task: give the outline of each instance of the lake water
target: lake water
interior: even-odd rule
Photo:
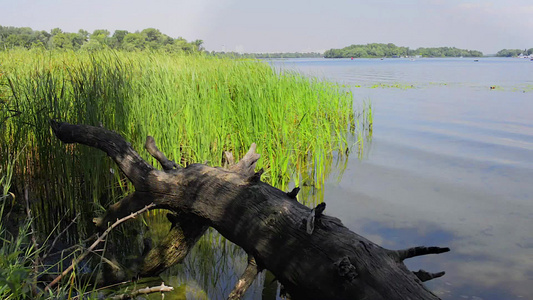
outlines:
[[[365,102],[371,102],[374,116],[372,138],[364,146],[362,157],[350,155],[342,170],[334,168],[321,192],[327,205],[326,214],[338,217],[352,230],[389,249],[401,249],[419,245],[450,247],[452,252],[410,259],[405,262],[413,270],[424,269],[430,272],[447,271],[445,276],[426,283],[429,289],[444,299],[533,299],[533,61],[517,59],[483,58],[441,59],[311,59],[277,60],[269,62],[277,69],[294,70],[307,75],[342,83],[353,91],[356,107]],[[209,236],[201,240],[183,264],[166,273],[165,281],[187,294],[187,299],[222,299],[228,295],[245,267],[246,256],[240,249],[225,241],[211,230]],[[246,294],[246,299],[276,299],[277,286],[269,274],[262,274]]]
[[[362,160],[352,154],[341,180],[332,175],[325,187],[326,213],[338,217],[352,230],[387,248],[397,249],[420,245],[450,247],[452,252],[407,260],[407,266],[414,270],[421,268],[431,272],[447,271],[444,277],[427,282],[427,286],[443,299],[533,299],[533,61],[522,59],[480,58],[478,62],[472,58],[434,59],[339,59],[283,60],[271,62],[277,68],[296,70],[304,74],[343,83],[352,89],[356,104],[370,100],[374,114],[373,139],[365,146]]]

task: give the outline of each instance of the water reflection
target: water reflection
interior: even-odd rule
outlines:
[[[165,297],[171,299],[225,299],[231,292],[247,265],[247,254],[239,247],[225,239],[211,227],[194,247],[182,264],[176,265],[164,272],[161,276],[165,283],[176,288],[174,292],[168,293]],[[292,170],[296,178],[286,189],[294,188],[296,180],[301,189],[297,197],[299,201],[309,206],[315,206],[319,203],[324,201],[324,190],[321,186],[320,178],[332,180],[339,183],[348,163],[348,155],[339,153],[334,154],[325,156],[324,169],[318,174],[312,163],[300,164]],[[268,300],[279,299],[279,285],[272,274],[268,272],[262,272],[254,282],[245,295],[244,299],[259,299]],[[145,216],[146,226],[145,235],[149,236],[155,244],[162,240],[170,228],[170,224],[167,220],[163,211],[155,211]],[[352,151],[357,152],[357,145],[353,144]]]
[[[470,291],[468,295],[481,297],[488,290],[505,290],[508,297],[501,298],[494,296],[482,299],[511,299],[517,295],[527,295],[530,288],[527,283],[531,278],[530,271],[533,265],[531,254],[531,208],[528,204],[515,201],[511,206],[505,195],[496,195],[457,183],[431,179],[424,175],[415,175],[400,169],[392,169],[363,161],[349,166],[343,181],[326,185],[326,199],[336,199],[335,203],[328,205],[328,213],[338,216],[348,227],[371,240],[388,248],[404,248],[416,245],[431,245],[448,246],[453,250],[448,254],[418,259],[420,264],[407,263],[413,269],[422,268],[433,271],[445,270],[448,274],[441,279],[430,282],[430,288],[435,291],[446,290],[446,294],[440,295],[447,299],[455,299],[462,295],[466,290]]]
[[[532,297],[533,257],[530,252],[533,245],[533,184],[533,102],[530,95],[533,90],[533,70],[530,62],[521,60],[486,58],[475,64],[465,59],[424,59],[411,62],[404,60],[339,60],[285,61],[282,67],[352,85],[356,102],[371,99],[374,113],[374,127],[372,147],[363,161],[350,159],[343,179],[325,184],[328,213],[338,216],[353,230],[386,247],[402,248],[419,244],[449,246],[453,251],[442,255],[417,258],[407,263],[412,269],[423,268],[433,271],[445,270],[447,274],[442,278],[428,282],[429,288],[445,299],[522,299]]]
[[[374,120],[371,142],[364,145],[363,155],[355,155],[356,149],[347,160],[339,156],[332,156],[326,182],[321,187],[313,184],[316,175],[310,166],[300,174],[294,174],[287,190],[296,184],[302,187],[298,200],[309,205],[324,201],[328,204],[326,213],[340,218],[347,227],[384,247],[396,249],[419,245],[449,246],[452,251],[445,254],[409,259],[406,264],[413,270],[423,268],[431,272],[446,271],[446,276],[426,283],[429,288],[444,299],[526,299],[532,295],[533,269],[533,201],[533,102],[531,98],[533,71],[530,62],[500,59],[480,59],[479,63],[457,59],[426,59],[413,62],[404,60],[299,60],[277,63],[277,67],[296,69],[304,73],[352,85],[356,103],[371,100]],[[208,250],[198,247],[183,265],[164,274],[172,281],[201,290],[212,300],[228,294],[245,266],[247,257],[237,247],[221,240]],[[246,295],[247,299],[261,299],[265,278],[263,274]],[[213,233],[213,237],[205,237],[205,245],[220,239]],[[355,135],[350,142],[354,144],[359,139]],[[383,83],[379,89],[371,87]],[[499,86],[491,91],[488,86]]]

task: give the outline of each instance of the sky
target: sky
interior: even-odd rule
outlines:
[[[210,51],[265,52],[321,52],[333,48],[342,48],[353,44],[390,43],[415,49],[419,47],[452,47],[481,51],[485,54],[493,54],[502,49],[528,49],[533,47],[533,0],[462,1],[454,0],[409,0],[395,1],[373,0],[272,0],[266,1],[244,0],[149,0],[0,0],[0,26],[30,27],[35,30],[49,30],[58,27],[67,32],[77,32],[80,28],[91,32],[96,29],[106,29],[112,32],[120,28],[131,32],[148,28],[156,28],[173,38],[182,37],[190,41],[200,39],[204,41],[204,47]]]

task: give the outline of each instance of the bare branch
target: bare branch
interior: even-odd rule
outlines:
[[[251,176],[256,172],[254,172],[256,164],[256,163],[260,157],[260,155],[256,153],[255,152],[256,148],[256,144],[254,143],[253,142],[246,154],[236,165],[230,166],[229,170],[235,172],[240,173],[246,176]]]
[[[161,286],[149,287],[144,288],[133,291],[130,293],[118,295],[111,298],[112,299],[118,299],[116,300],[125,299],[132,299],[142,294],[147,294],[159,292],[168,292],[173,291],[173,287],[167,286],[162,282]]]
[[[254,258],[250,254],[248,257],[248,264],[245,270],[236,284],[233,290],[228,297],[228,300],[236,300],[241,299],[244,294],[260,272],[263,271],[258,267]]]
[[[116,227],[127,220],[131,219],[155,206],[153,203],[147,206],[142,209],[123,218],[118,220],[109,227],[90,247],[75,260],[74,260],[70,266],[45,287],[45,291],[48,291],[52,287],[58,283],[61,279],[63,277],[72,271],[72,269],[90,253],[91,253],[98,244],[105,240],[106,236]]]
[[[299,187],[295,187],[292,191],[288,192],[287,195],[289,198],[296,199],[297,195],[300,190],[300,188]]]
[[[226,161],[229,166],[235,165],[235,160],[233,155],[232,152],[228,151],[223,152],[225,153]]]
[[[435,247],[430,247],[418,246],[420,247],[415,247],[402,250],[397,250],[395,251],[398,256],[398,258],[402,261],[406,259],[418,256],[426,255],[431,254],[438,254],[450,251],[450,249],[446,247],[447,248]]]
[[[151,136],[147,136],[145,146],[146,150],[161,164],[162,168],[166,171],[171,170],[175,168],[177,169],[180,167],[173,161],[168,159],[157,147],[154,138]]]
[[[436,273],[430,273],[424,270],[420,269],[419,271],[413,273],[423,282],[431,280],[435,278],[437,278],[441,277],[445,275],[445,273],[444,271]]]
[[[139,276],[143,277],[156,276],[166,269],[175,264],[182,262],[185,257],[194,246],[200,237],[204,234],[208,227],[208,223],[203,219],[192,214],[188,214],[178,211],[177,215],[171,214],[167,214],[167,218],[171,221],[172,226],[166,237],[162,240],[160,244],[153,248],[143,257],[139,273]]]
[[[116,163],[129,180],[133,183],[137,190],[147,190],[146,178],[150,172],[155,169],[145,161],[140,156],[122,136],[114,132],[98,127],[83,125],[74,125],[66,123],[62,123],[51,120],[50,122],[53,131],[58,138],[65,143],[78,143],[97,148],[107,153]]]
[[[93,221],[98,229],[102,231],[107,228],[108,225],[115,220],[122,218],[128,215],[141,209],[145,206],[150,204],[154,200],[153,197],[148,197],[141,192],[136,191],[114,204],[109,207],[106,211],[103,217],[94,218]]]

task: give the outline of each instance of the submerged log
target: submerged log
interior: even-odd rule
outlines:
[[[52,121],[52,128],[57,137],[65,143],[80,143],[102,150],[110,156],[135,187],[135,193],[110,207],[99,222],[101,226],[153,202],[157,208],[167,209],[178,214],[174,222],[186,221],[182,225],[194,228],[191,243],[205,231],[206,226],[211,226],[227,239],[244,249],[250,257],[250,264],[237,287],[241,289],[231,295],[236,299],[249,284],[250,280],[261,270],[266,269],[272,272],[292,299],[439,299],[425,287],[421,282],[442,276],[444,272],[432,274],[425,271],[411,272],[402,261],[415,256],[447,252],[450,248],[428,247],[416,247],[404,250],[388,250],[347,229],[339,219],[324,214],[325,204],[311,209],[294,200],[297,190],[287,193],[260,181],[262,170],[254,174],[255,164],[259,157],[253,144],[246,156],[228,169],[212,167],[201,164],[193,164],[181,169],[159,156],[165,169],[159,171],[143,160],[140,156],[121,135],[101,128],[83,125],[74,125]],[[190,218],[196,220],[199,224],[189,225]],[[161,258],[161,253],[154,256]]]

